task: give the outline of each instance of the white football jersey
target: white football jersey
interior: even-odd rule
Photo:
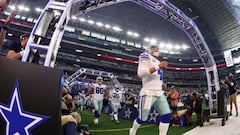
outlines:
[[[120,104],[121,98],[121,91],[119,90],[120,91],[116,91],[114,88],[111,94],[112,100],[113,105],[114,104]]]
[[[81,100],[85,100],[85,94],[83,93],[79,93],[80,99]]]
[[[93,99],[96,100],[102,100],[104,97],[106,87],[107,86],[103,84],[99,85],[98,83],[94,83],[92,87],[93,87]]]
[[[160,61],[151,55],[147,53],[142,53],[141,55],[140,53],[139,59],[138,70],[138,74],[142,79],[142,86],[143,86],[140,92],[140,96],[147,95],[159,96],[163,94],[162,88],[163,78],[163,71],[164,70],[160,69],[151,74],[150,75],[150,71],[149,71],[151,67],[158,67],[158,66],[160,63]]]

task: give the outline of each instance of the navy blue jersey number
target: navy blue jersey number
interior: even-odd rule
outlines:
[[[158,74],[160,77],[161,82],[163,79],[163,71],[160,69],[158,69]]]
[[[103,94],[104,90],[103,88],[96,87],[96,94]]]
[[[119,98],[119,94],[117,93],[113,93],[113,97],[115,98]]]

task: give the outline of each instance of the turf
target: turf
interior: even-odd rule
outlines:
[[[129,128],[132,126],[132,121],[126,120],[120,120],[121,123],[120,124],[116,124],[114,121],[110,120],[110,117],[104,114],[101,114],[98,125],[94,125],[93,122],[94,117],[91,111],[85,111],[84,112],[80,112],[82,119],[81,124],[86,124],[89,126],[91,135],[128,135]],[[194,122],[191,126],[185,127],[170,127],[168,131],[168,135],[180,135],[188,131],[197,126],[195,122],[196,120],[195,115],[193,115],[193,122]],[[152,125],[146,124],[148,125],[142,125],[140,129],[137,131],[137,135],[158,135],[158,126],[156,125]]]

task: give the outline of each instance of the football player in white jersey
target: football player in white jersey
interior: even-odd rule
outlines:
[[[86,95],[87,97],[90,93],[94,93],[92,95],[93,99],[94,113],[95,117],[94,122],[94,124],[98,124],[99,120],[99,117],[102,110],[104,96],[107,96],[105,97],[109,98],[107,87],[106,85],[102,84],[103,82],[103,78],[101,77],[97,77],[96,82],[97,83],[93,83],[90,87]]]
[[[120,122],[118,119],[118,110],[121,109],[121,103],[120,105],[121,98],[121,94],[122,94],[119,87],[118,86],[114,86],[116,87],[112,90],[110,99],[109,100],[110,103],[113,111],[113,117],[116,123],[119,124]]]
[[[142,78],[142,88],[139,95],[140,96],[139,107],[139,114],[138,118],[134,120],[132,128],[130,128],[129,135],[135,135],[137,130],[141,125],[142,124],[148,120],[148,116],[152,105],[161,116],[161,119],[159,125],[159,135],[166,135],[168,130],[171,115],[169,105],[165,96],[163,93],[162,89],[163,79],[163,69],[166,68],[168,63],[166,61],[160,62],[157,58],[159,55],[159,50],[157,46],[150,46],[148,52],[141,53],[139,57],[138,69],[137,73],[140,78]]]
[[[80,102],[79,100],[80,104],[80,109],[82,113],[85,103],[86,103],[85,92],[83,89],[81,93],[79,93],[80,98],[79,96],[79,98]]]

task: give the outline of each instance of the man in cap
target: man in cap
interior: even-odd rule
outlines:
[[[25,48],[28,40],[28,35],[26,34],[22,34],[24,35],[20,35],[20,43],[18,43],[14,42],[11,46],[7,54],[7,57],[11,59],[16,59],[20,60],[22,57],[24,53]]]

